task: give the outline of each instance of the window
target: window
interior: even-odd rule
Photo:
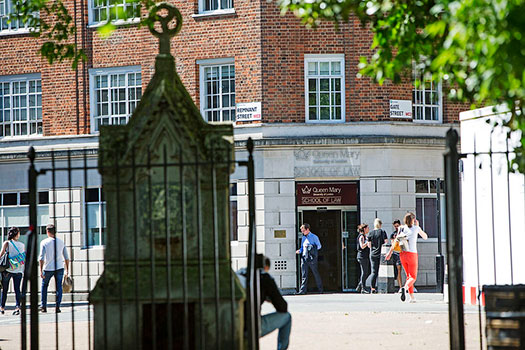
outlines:
[[[91,6],[90,13],[90,23],[93,24],[104,23],[111,19],[113,23],[126,22],[135,19],[139,19],[141,10],[140,1],[116,0],[88,0]]]
[[[416,180],[416,216],[419,221],[421,228],[428,234],[429,238],[438,238],[438,224],[437,211],[438,207],[437,196],[437,186],[438,184],[436,180]],[[445,223],[445,214],[444,185],[444,181],[440,180],[440,209],[441,221],[440,219],[442,237],[445,237],[446,228]]]
[[[91,80],[90,78],[92,106],[91,110],[92,118],[92,127],[93,131],[98,132],[101,125],[105,125],[126,124],[134,111],[141,97],[142,91],[142,84],[140,67],[127,67],[125,68],[111,68],[91,71]]]
[[[238,218],[237,201],[237,185],[238,184],[234,183],[230,185],[230,240],[233,241],[237,241],[238,239],[238,221],[237,216]]]
[[[87,229],[88,231],[85,237],[85,246],[105,245],[106,219],[106,205],[104,196],[101,188],[89,188],[85,190],[85,201],[87,216]]]
[[[233,9],[233,0],[199,0],[199,12],[201,13],[212,12],[217,12],[222,11],[227,12],[224,10],[229,10]]]
[[[441,84],[433,81],[431,77],[422,75],[415,65],[413,69],[414,83],[412,100],[413,108],[413,117],[415,121],[430,122],[441,122],[442,118],[441,116],[442,94]]]
[[[13,34],[17,32],[23,33],[27,33],[29,28],[27,24],[22,21],[22,19],[12,18],[16,13],[16,10],[14,1],[8,0],[0,0],[0,33]],[[32,15],[38,17],[40,13],[36,13]]]
[[[305,55],[305,82],[306,122],[344,122],[345,117],[344,114],[344,55]]]
[[[25,136],[42,134],[42,95],[40,74],[36,75],[28,75],[20,76],[0,77],[0,137],[13,136]]]
[[[26,234],[29,227],[29,213],[28,192],[12,192],[8,193],[0,193],[0,233],[2,241],[6,240],[9,228],[15,226],[19,228],[22,236],[20,240],[26,244],[27,238]],[[49,221],[49,207],[48,203],[49,193],[46,191],[38,193],[37,216],[37,230],[39,242],[43,239],[46,232],[45,228]]]
[[[235,69],[233,60],[227,59],[225,60],[211,60],[200,63],[200,70],[201,112],[205,120],[209,122],[235,122]]]

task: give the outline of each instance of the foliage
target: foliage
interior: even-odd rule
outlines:
[[[517,156],[512,165],[513,171],[525,172],[525,65],[525,0],[404,0],[400,1],[386,0],[279,0],[282,12],[292,11],[308,26],[315,27],[322,20],[329,20],[338,23],[349,21],[353,14],[373,31],[372,54],[371,58],[361,57],[360,73],[371,77],[381,84],[387,79],[398,83],[412,66],[412,62],[418,62],[426,74],[431,74],[433,79],[447,81],[450,98],[469,103],[473,106],[492,105],[506,105],[512,116],[506,124],[512,130],[521,130],[521,146],[514,149]]]

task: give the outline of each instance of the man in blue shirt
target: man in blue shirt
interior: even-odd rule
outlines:
[[[322,281],[317,268],[318,258],[318,251],[322,247],[318,236],[311,232],[310,231],[310,226],[308,223],[304,223],[300,228],[303,235],[300,249],[296,251],[296,254],[300,254],[301,258],[301,286],[298,294],[306,294],[307,288],[309,270],[311,269],[317,284],[318,292],[322,294],[323,290]]]

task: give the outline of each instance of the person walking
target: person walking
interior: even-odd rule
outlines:
[[[56,227],[52,224],[48,224],[46,230],[48,238],[44,239],[40,245],[40,253],[39,257],[40,269],[40,273],[42,280],[41,312],[47,312],[47,293],[49,282],[53,276],[55,280],[56,290],[56,302],[55,309],[56,313],[61,313],[60,306],[62,298],[62,283],[64,275],[64,267],[66,277],[69,271],[69,258],[67,250],[62,239],[56,237]]]
[[[361,270],[360,282],[356,288],[357,292],[364,293],[368,294],[369,293],[366,287],[366,282],[370,274],[370,249],[369,244],[367,241],[367,235],[369,231],[368,225],[363,223],[363,224],[358,225],[357,250],[357,260],[360,264]]]
[[[402,266],[400,258],[399,252],[393,249],[392,258],[394,266],[394,279],[396,279],[398,283],[399,288],[399,292],[401,292],[402,284],[402,278],[401,274],[402,270]],[[393,223],[394,231],[391,233],[390,238],[392,246],[393,246],[395,242],[394,241],[400,231],[401,221],[396,219]]]
[[[300,289],[298,294],[306,294],[307,288],[309,270],[311,270],[315,278],[319,294],[323,292],[323,287],[321,278],[318,271],[318,252],[322,247],[318,236],[311,232],[310,231],[310,226],[308,223],[304,223],[300,228],[303,235],[300,249],[296,251],[296,254],[300,254],[301,258],[301,274],[302,276]]]
[[[400,235],[402,232],[406,236],[408,244],[407,249],[400,252],[400,259],[407,276],[405,284],[402,288],[400,297],[402,301],[406,301],[406,293],[408,292],[411,303],[416,302],[414,294],[414,285],[417,279],[418,262],[417,243],[418,236],[420,236],[426,240],[429,236],[419,227],[419,223],[414,213],[407,213],[404,218],[404,224],[401,228]],[[388,261],[393,253],[393,245],[386,257]]]
[[[388,243],[388,238],[386,232],[382,228],[382,222],[378,217],[374,221],[374,230],[369,233],[367,237],[367,241],[369,242],[370,250],[371,272],[372,275],[371,280],[371,293],[377,293],[377,281],[378,275],[381,259],[381,253],[382,245]]]
[[[0,255],[8,254],[10,264],[9,268],[2,272],[1,277],[2,284],[1,299],[0,314],[4,314],[10,280],[12,279],[14,288],[16,304],[15,303],[15,308],[13,315],[20,315],[20,308],[21,290],[20,288],[25,265],[25,245],[21,242],[19,242],[20,235],[20,231],[18,227],[11,227],[8,232],[8,240],[3,243]]]

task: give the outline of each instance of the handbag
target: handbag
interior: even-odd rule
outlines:
[[[9,257],[10,268],[13,269],[19,268],[21,266],[25,264],[25,260],[26,256],[25,252],[23,253],[20,252],[16,245],[17,244],[12,243],[15,248],[19,254],[13,257]]]
[[[10,268],[10,264],[8,250],[8,245],[6,251],[0,258],[0,272],[3,272],[9,268]]]
[[[394,250],[396,250],[396,246],[399,247],[399,252],[404,251],[408,251],[409,249],[408,242],[408,238],[406,234],[407,233],[401,232],[396,236],[394,246]]]
[[[63,279],[62,285],[64,294],[65,293],[70,293],[72,289],[73,285],[73,281],[71,277],[69,275],[65,275]]]

